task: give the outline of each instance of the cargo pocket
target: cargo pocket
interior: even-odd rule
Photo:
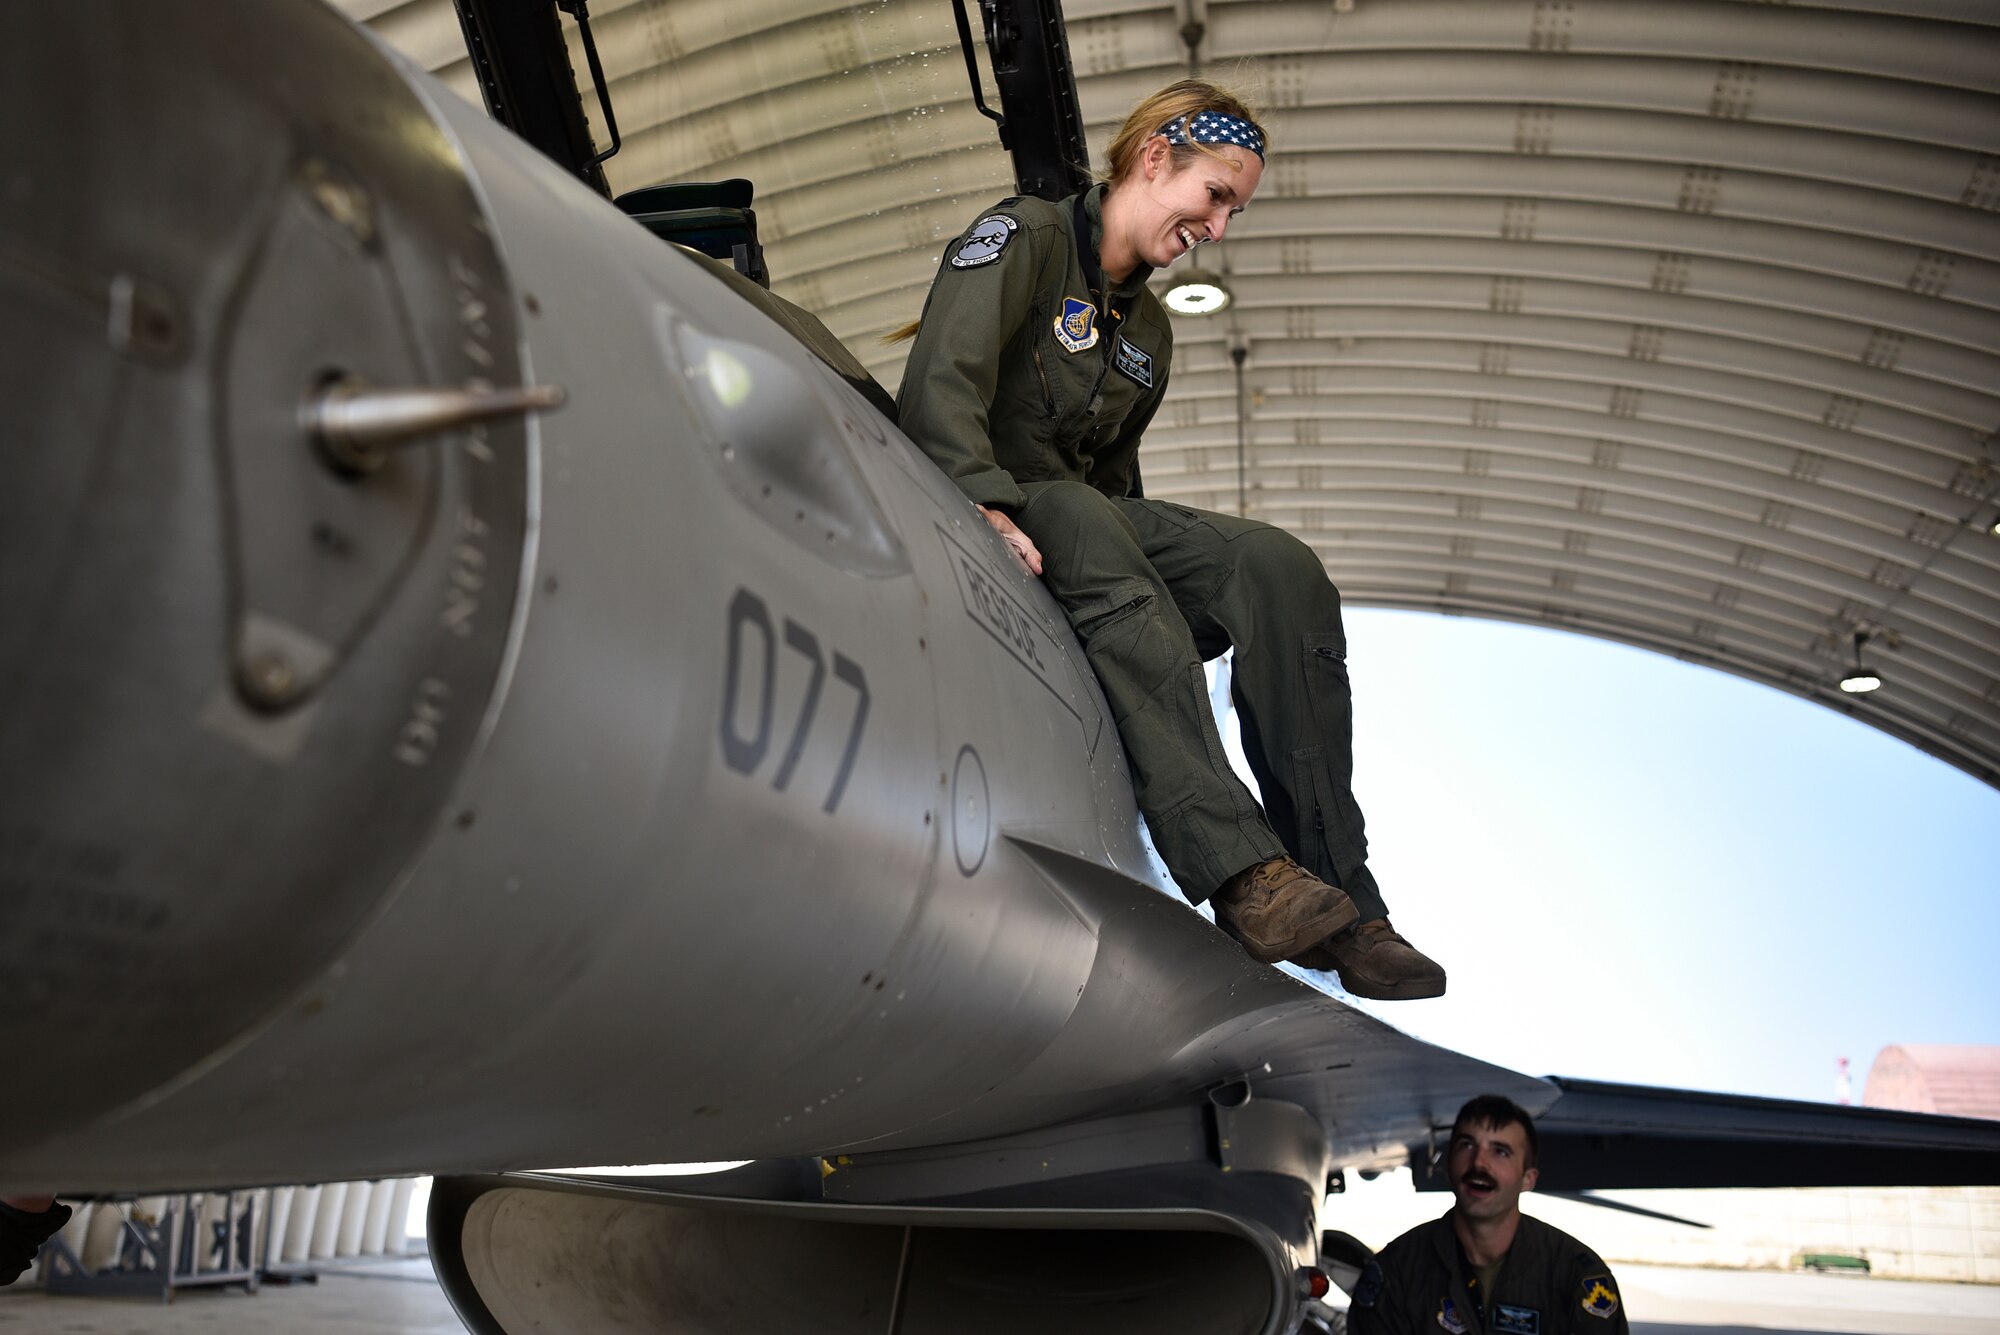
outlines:
[[[1141,614],[1146,606],[1157,594],[1147,581],[1134,579],[1119,583],[1103,594],[1079,602],[1066,610],[1070,621],[1086,648],[1135,615]]]
[[[1116,720],[1121,727],[1134,715],[1150,706],[1165,665],[1146,661],[1147,637],[1145,622],[1153,614],[1157,591],[1145,580],[1120,581],[1105,592],[1064,608]]]
[[[1344,635],[1340,630],[1307,632],[1303,635],[1300,668],[1306,718],[1299,719],[1302,725],[1309,721],[1311,731],[1297,733],[1320,749],[1334,748],[1336,754],[1352,755],[1352,703]]]
[[[1168,526],[1184,533],[1200,530],[1213,535],[1216,531],[1206,515],[1197,510],[1163,501],[1147,501],[1147,505],[1158,519]]]
[[[1339,674],[1343,691],[1347,688],[1346,647],[1344,633],[1337,631],[1309,631],[1303,637],[1303,644],[1308,660],[1306,666],[1308,671],[1330,667]]]

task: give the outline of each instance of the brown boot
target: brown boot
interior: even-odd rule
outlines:
[[[1337,972],[1342,987],[1353,996],[1379,1000],[1421,999],[1442,996],[1447,988],[1444,969],[1410,945],[1384,918],[1371,920],[1287,958],[1306,969]]]
[[[1344,892],[1317,879],[1289,857],[1282,857],[1248,867],[1230,878],[1212,897],[1217,925],[1244,945],[1251,958],[1271,964],[1292,956],[1356,921],[1359,912]]]

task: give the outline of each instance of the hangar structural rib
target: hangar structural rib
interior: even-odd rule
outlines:
[[[1714,0],[1663,7],[1624,0],[1237,0],[1142,8],[1119,0],[1072,0],[1067,31],[1089,141],[1101,146],[1134,99],[1194,67],[1245,87],[1268,109],[1275,152],[1259,199],[1204,265],[1224,274],[1235,300],[1221,315],[1180,321],[1173,389],[1144,450],[1149,494],[1233,511],[1238,423],[1230,340],[1247,341],[1249,510],[1313,543],[1351,603],[1497,618],[1602,636],[1729,671],[1850,713],[1992,784],[2000,782],[2000,114],[2000,15],[1970,0],[1769,5]],[[753,178],[776,291],[812,310],[891,383],[903,354],[876,339],[917,312],[944,241],[1010,184],[1009,165],[968,94],[948,2],[844,5],[822,0],[598,0],[592,20],[627,143],[608,167],[619,190],[668,179]],[[342,2],[468,93],[472,81],[447,0]],[[1857,643],[1881,690],[1846,695]]]

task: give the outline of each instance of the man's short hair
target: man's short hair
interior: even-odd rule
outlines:
[[[1539,1149],[1538,1134],[1532,1118],[1523,1108],[1504,1096],[1490,1094],[1474,1097],[1462,1106],[1453,1122],[1452,1137],[1454,1142],[1465,1126],[1476,1126],[1499,1130],[1514,1125],[1522,1127],[1526,1144],[1526,1168],[1533,1169],[1538,1165]]]

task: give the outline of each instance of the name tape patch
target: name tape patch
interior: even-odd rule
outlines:
[[[1011,217],[1003,214],[991,214],[979,220],[961,242],[948,261],[952,267],[962,269],[982,266],[997,260],[1018,231],[1019,223]]]
[[[1492,1330],[1500,1335],[1540,1335],[1539,1310],[1503,1304],[1497,1304],[1494,1309],[1489,1323]]]
[[[1151,355],[1133,346],[1121,336],[1115,346],[1115,366],[1120,373],[1144,387],[1150,389],[1154,387],[1154,380]]]

